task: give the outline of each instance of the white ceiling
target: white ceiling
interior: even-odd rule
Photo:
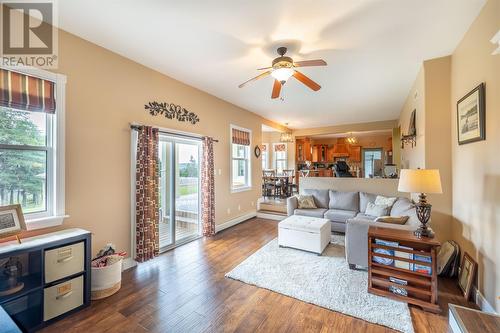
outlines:
[[[59,0],[59,24],[61,28],[108,49],[218,97],[280,123],[289,122],[291,128],[301,128],[396,119],[423,60],[451,54],[486,0],[317,0],[313,1],[301,0],[210,0]],[[276,56],[275,49],[282,44],[290,46],[291,51],[288,55],[297,60],[324,58],[328,63],[327,67],[302,68],[303,72],[324,87],[318,92],[314,92],[291,78],[284,88],[284,101],[271,100],[272,78],[268,77],[239,89],[238,84],[258,74],[256,68],[270,65],[271,60]]]

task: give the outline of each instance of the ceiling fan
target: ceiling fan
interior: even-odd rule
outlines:
[[[281,88],[287,81],[292,76],[314,91],[321,89],[321,86],[300,72],[295,69],[296,67],[319,66],[326,66],[327,64],[324,60],[320,59],[314,60],[309,60],[294,62],[292,58],[285,55],[287,51],[287,47],[280,47],[276,50],[279,56],[272,61],[272,66],[270,67],[259,68],[258,70],[267,70],[267,71],[237,86],[240,88],[251,82],[271,75],[274,79],[273,88],[271,98],[274,99],[280,97]]]

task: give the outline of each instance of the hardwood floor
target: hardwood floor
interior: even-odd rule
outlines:
[[[124,272],[121,291],[106,299],[92,302],[91,306],[45,328],[42,332],[214,332],[394,332],[393,330],[300,301],[283,295],[223,277],[225,274],[262,246],[277,236],[277,221],[255,218],[221,232],[212,238],[202,238],[161,255],[156,259]],[[447,303],[464,304],[455,281],[439,280],[440,302],[444,315],[435,315],[413,307],[411,310],[415,332],[447,332]]]

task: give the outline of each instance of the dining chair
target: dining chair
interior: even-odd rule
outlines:
[[[288,177],[287,178],[288,180],[286,192],[287,196],[291,196],[295,193],[294,192],[298,193],[298,187],[294,180],[295,180],[295,170],[293,169],[285,169],[287,170],[283,170],[283,174]]]
[[[263,197],[276,196],[276,179],[275,181],[276,171],[274,170],[263,170],[262,179],[263,179],[262,186],[262,193]]]

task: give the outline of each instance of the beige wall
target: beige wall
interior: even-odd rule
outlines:
[[[453,219],[452,230],[453,238],[461,245],[462,249],[474,257],[479,263],[478,287],[489,303],[496,308],[497,313],[500,309],[500,153],[500,55],[492,56],[491,54],[495,48],[489,41],[500,28],[500,0],[489,0],[452,55],[451,68],[451,104],[450,111],[452,164],[453,190]],[[486,84],[486,140],[459,146],[457,142],[456,123],[456,102],[481,82]]]
[[[280,143],[281,132],[262,132],[262,143],[265,143],[269,144],[269,148],[270,152],[268,162],[268,169],[274,169],[274,158],[273,143]],[[295,169],[295,143],[286,143],[287,149],[287,159],[288,169]]]
[[[412,111],[416,109],[416,145],[413,147],[407,144],[400,152],[400,162],[401,168],[411,168],[413,169],[425,167],[425,72],[423,67],[419,72],[403,106],[398,123],[401,131],[401,135],[407,135]]]
[[[237,217],[256,210],[256,200],[260,195],[261,163],[253,154],[253,147],[261,142],[261,124],[265,124],[280,129],[281,127],[245,110],[159,73],[68,33],[59,31],[59,67],[57,72],[67,75],[66,106],[66,210],[71,217],[65,221],[65,227],[81,227],[93,232],[93,252],[108,242],[114,242],[120,250],[130,251],[131,237],[131,209],[130,150],[131,132],[129,124],[134,122],[211,136],[219,140],[215,145],[216,223],[221,224]],[[230,194],[230,123],[252,130],[252,167],[253,190],[240,193]],[[194,125],[164,118],[150,116],[144,109],[144,104],[154,100],[176,103],[199,115],[200,122]]]
[[[448,111],[450,107],[449,99],[450,93],[450,68],[451,56],[424,61],[402,109],[399,122],[402,134],[407,134],[412,111],[416,109],[416,128],[417,134],[415,146],[407,145],[401,151],[400,159],[401,168],[407,168],[414,169],[419,168],[436,169],[440,170],[443,194],[429,194],[428,199],[433,205],[431,226],[442,241],[450,239],[451,235],[450,225],[452,208],[451,164],[450,141],[450,116]],[[417,201],[417,194],[413,194],[413,198]]]

